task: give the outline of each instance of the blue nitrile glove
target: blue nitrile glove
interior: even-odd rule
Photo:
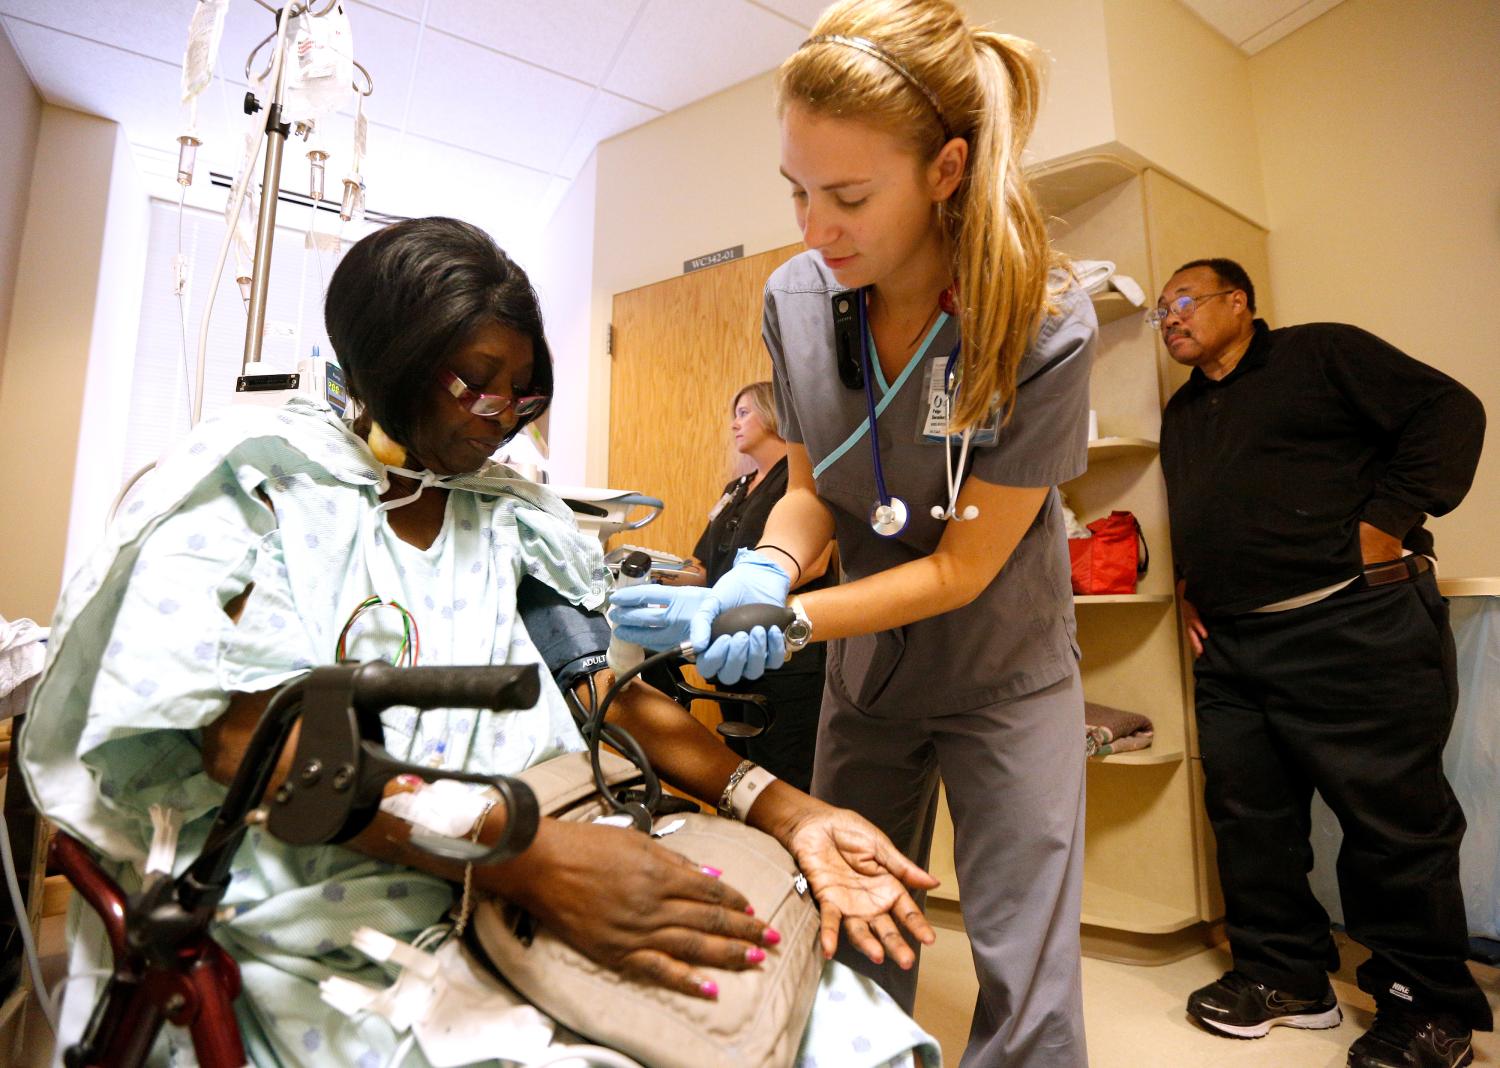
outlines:
[[[702,602],[690,622],[688,638],[694,649],[703,654],[709,645],[713,620],[721,612],[748,604],[785,605],[790,588],[791,578],[779,565],[752,550],[742,548],[737,551],[734,564],[712,587],[713,598]]]
[[[668,587],[657,584],[644,584],[615,590],[610,595],[608,617],[617,638],[637,644],[656,652],[680,646],[688,638],[690,622],[708,601],[715,601],[713,591],[702,587]],[[711,609],[710,619],[719,610],[716,606]]]
[[[705,678],[731,686],[743,679],[752,681],[761,677],[765,671],[779,669],[785,663],[785,643],[781,628],[773,626],[768,631],[759,625],[746,632],[742,631],[720,636],[696,662],[697,671]]]

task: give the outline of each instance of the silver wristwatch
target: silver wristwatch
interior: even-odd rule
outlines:
[[[795,618],[784,630],[785,645],[788,656],[792,655],[804,648],[811,641],[813,630],[812,623],[803,606],[800,597],[793,596],[787,605],[794,614]]]

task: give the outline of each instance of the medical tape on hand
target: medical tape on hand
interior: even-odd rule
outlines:
[[[455,839],[467,839],[494,803],[483,793],[475,791],[454,780],[440,779],[413,791],[388,795],[380,801],[380,810],[435,834]]]

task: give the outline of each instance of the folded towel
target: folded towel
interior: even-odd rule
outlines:
[[[1072,267],[1081,287],[1092,296],[1111,288],[1119,292],[1137,308],[1145,304],[1145,293],[1139,283],[1131,277],[1116,273],[1116,265],[1112,261],[1094,260],[1073,260]]]
[[[37,625],[30,619],[7,620],[0,615],[0,719],[6,719],[24,712],[32,690],[45,662],[45,639],[49,631]]]
[[[1146,748],[1151,745],[1154,735],[1153,725],[1146,716],[1092,702],[1086,702],[1085,709],[1086,734],[1085,743],[1087,756],[1101,756]]]

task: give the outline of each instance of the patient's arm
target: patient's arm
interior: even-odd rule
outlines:
[[[748,813],[748,822],[777,839],[797,860],[818,898],[822,917],[822,946],[825,956],[833,956],[841,927],[856,947],[877,964],[889,955],[900,967],[910,967],[916,958],[899,928],[928,945],[936,936],[907,889],[931,889],[939,882],[903,856],[883,833],[854,811],[832,807],[778,780],[765,789]],[[741,759],[677,704],[643,683],[632,682],[611,706],[609,720],[624,727],[638,741],[662,778],[713,806]]]
[[[475,885],[527,909],[574,948],[603,965],[693,996],[714,997],[716,991],[695,966],[746,969],[763,960],[761,946],[771,944],[765,923],[747,914],[748,901],[737,891],[680,856],[632,830],[543,819],[531,847],[506,863],[474,869]],[[233,778],[270,694],[232,694],[228,711],[203,731],[203,761],[210,776],[226,784]],[[370,825],[346,845],[374,858],[420,870],[461,884],[465,866],[436,858],[409,845],[410,824],[382,810]],[[488,814],[481,840],[498,842],[507,815],[498,805]],[[286,776],[298,739],[294,726],[269,789],[273,791]],[[387,793],[415,788],[393,780]]]

